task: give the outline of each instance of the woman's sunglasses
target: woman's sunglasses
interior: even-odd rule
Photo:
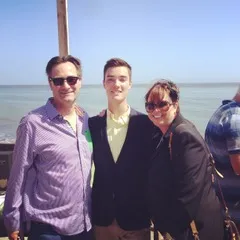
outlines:
[[[163,111],[168,111],[171,105],[172,105],[174,104],[167,102],[169,101],[162,101],[158,103],[150,102],[146,102],[145,104],[145,108],[147,112],[152,112],[157,108],[161,109]]]
[[[61,86],[63,85],[65,80],[66,80],[69,85],[75,85],[80,78],[76,76],[69,76],[65,78],[63,77],[49,78],[50,82],[51,80],[55,86]]]

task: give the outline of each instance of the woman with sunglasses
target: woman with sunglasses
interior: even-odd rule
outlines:
[[[149,171],[149,179],[148,192],[149,208],[155,228],[163,234],[168,233],[176,240],[187,240],[194,239],[193,234],[199,235],[200,240],[222,240],[224,235],[223,226],[223,220],[219,201],[212,186],[212,169],[208,151],[204,141],[194,125],[183,117],[180,112],[179,101],[179,89],[172,81],[162,80],[157,82],[150,88],[145,97],[146,102],[145,106],[149,119],[157,126],[160,131],[161,138],[155,153],[154,153]]]

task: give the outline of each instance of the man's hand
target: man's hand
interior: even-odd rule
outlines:
[[[11,233],[10,233],[8,237],[9,237],[9,240],[19,240],[20,239],[19,236],[19,231],[15,231]]]
[[[99,114],[100,117],[103,117],[105,114],[106,110],[104,108]]]

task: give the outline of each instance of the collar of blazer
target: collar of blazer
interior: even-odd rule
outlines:
[[[170,137],[177,127],[178,126],[185,121],[187,120],[179,113],[177,115],[169,127],[167,131],[164,135],[162,135],[158,144],[157,145],[156,149],[157,151],[164,140],[170,138]]]
[[[107,123],[107,110],[102,111],[97,117],[96,120],[98,127],[98,128],[102,129],[100,130],[101,132],[101,136],[103,139],[107,139],[106,131]],[[130,109],[130,113],[128,126],[129,126],[132,124],[132,117],[137,115],[139,114],[135,109],[131,108]],[[129,127],[127,128],[130,129]]]
[[[179,113],[178,113],[176,117],[171,124],[164,136],[164,138],[168,138],[170,135],[170,134],[174,132],[174,131],[177,127],[179,125],[185,121],[187,120]]]

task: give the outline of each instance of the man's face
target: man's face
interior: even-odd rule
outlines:
[[[81,87],[81,79],[78,79],[76,83],[77,84],[72,85],[68,84],[69,83],[65,80],[64,79],[63,85],[57,86],[54,85],[53,81],[50,80],[49,83],[51,89],[53,93],[54,101],[57,106],[68,106],[72,104],[76,101],[77,96]],[[65,78],[69,76],[78,76],[77,71],[77,70],[74,64],[70,62],[66,62],[57,65],[53,67],[51,73],[50,77],[53,78],[61,77]]]
[[[103,83],[108,98],[108,102],[109,101],[117,103],[120,103],[127,100],[126,99],[128,94],[128,92],[132,85],[129,73],[129,69],[126,67],[123,66],[119,67],[112,67],[108,69],[107,69]]]

